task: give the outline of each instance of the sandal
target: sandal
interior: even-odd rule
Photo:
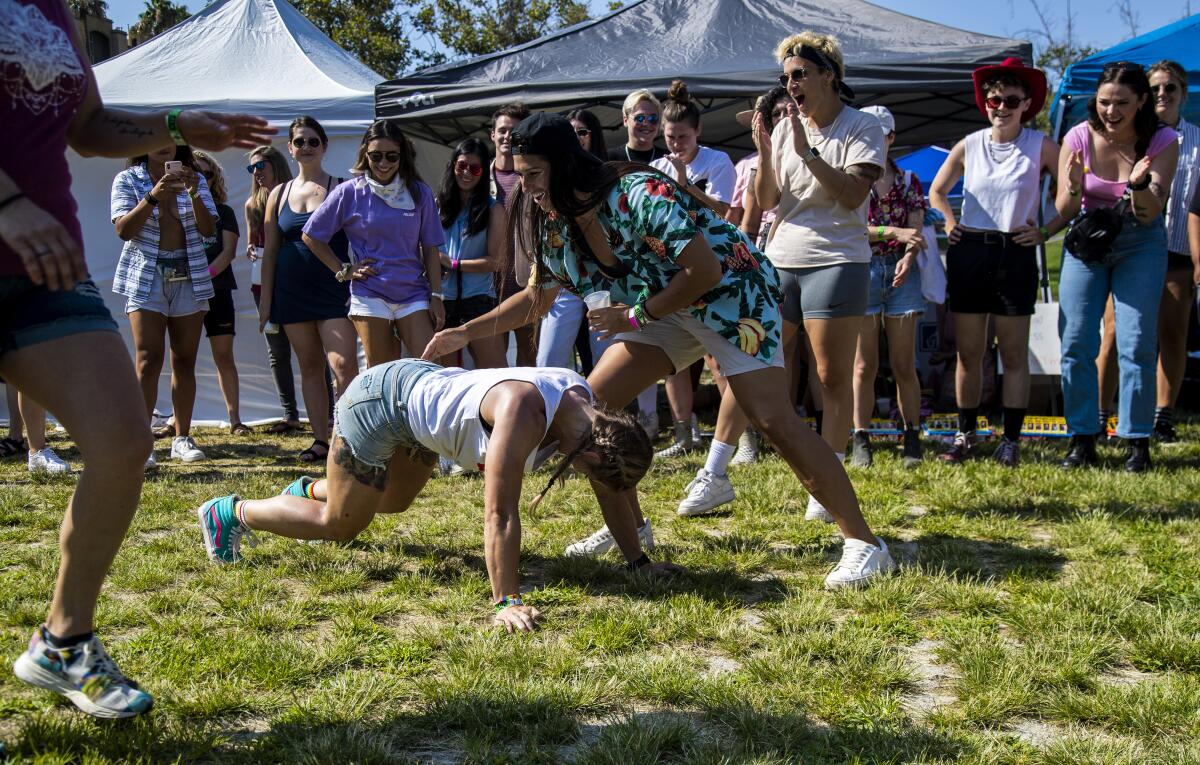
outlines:
[[[0,440],[0,459],[26,453],[28,448],[27,440],[23,438],[19,439],[15,439],[10,437],[6,437]]]
[[[325,459],[328,455],[329,451],[329,444],[321,440],[314,440],[312,445],[299,453],[298,458],[302,463],[310,463]]]
[[[280,435],[295,432],[302,430],[302,425],[284,420],[281,420],[271,425],[266,431],[266,433]]]
[[[172,437],[176,436],[176,430],[174,424],[168,424],[154,429],[153,432],[155,439],[160,439]]]
[[[253,430],[248,426],[243,423],[240,422],[230,425],[230,433],[233,435],[244,436],[252,434]]]

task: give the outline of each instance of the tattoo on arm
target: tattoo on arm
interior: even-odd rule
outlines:
[[[103,117],[104,122],[119,135],[141,138],[153,136],[155,132],[153,129],[138,126],[130,119],[116,115],[106,113]]]
[[[364,485],[381,492],[385,490],[387,482],[387,470],[363,464],[355,458],[350,448],[342,438],[338,437],[335,443],[335,463],[345,469],[355,480]]]
[[[882,168],[874,165],[858,164],[848,168],[846,172],[849,176],[866,179],[871,183],[876,182],[882,175]]]

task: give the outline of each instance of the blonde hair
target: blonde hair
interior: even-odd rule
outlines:
[[[805,31],[788,37],[779,43],[774,54],[781,65],[787,58],[799,55],[801,47],[807,47],[817,50],[828,58],[836,65],[837,69],[834,73],[836,79],[841,80],[845,78],[845,69],[843,55],[839,44],[834,37],[809,31]]]
[[[1147,77],[1151,76],[1157,72],[1164,72],[1175,79],[1180,84],[1185,98],[1187,94],[1188,80],[1186,70],[1177,62],[1170,60],[1162,60],[1154,64],[1147,69]]]
[[[662,109],[662,104],[654,94],[648,90],[642,89],[631,92],[626,98],[623,103],[622,112],[624,117],[631,115],[638,105],[644,101],[648,101],[654,104],[657,110],[661,113]]]
[[[268,162],[274,170],[276,184],[279,185],[291,180],[293,176],[287,160],[279,150],[269,145],[264,145],[255,148],[246,155],[252,164],[257,156]],[[247,205],[249,226],[253,229],[250,233],[255,233],[262,229],[268,198],[272,189],[261,186],[255,186],[256,181],[252,180],[252,186],[251,195]]]
[[[193,150],[193,158],[207,162],[211,170],[212,179],[207,181],[209,192],[215,204],[225,204],[228,200],[228,194],[222,167],[213,156],[201,150]]]

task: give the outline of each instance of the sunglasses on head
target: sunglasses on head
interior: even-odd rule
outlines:
[[[789,82],[800,82],[806,79],[810,73],[808,69],[801,67],[791,71],[790,73],[785,73],[778,76],[777,80],[782,87],[786,87]]]
[[[316,148],[322,145],[321,139],[317,137],[311,137],[306,139],[302,137],[294,137],[291,142],[292,146],[298,149],[304,148],[306,144],[310,148]]]
[[[1162,92],[1169,94],[1175,94],[1179,89],[1178,84],[1171,82],[1167,83],[1158,85],[1152,85],[1150,88],[1151,92],[1156,95]]]
[[[476,163],[471,163],[461,159],[455,162],[454,167],[455,172],[460,173],[468,173],[472,176],[477,177],[481,175],[483,171],[483,165]]]
[[[385,160],[390,163],[394,163],[398,162],[401,156],[399,152],[393,151],[384,152],[380,151],[367,152],[367,156],[370,162],[377,164]]]
[[[1140,64],[1128,61],[1120,61],[1116,62],[1110,62],[1103,67],[1103,72],[1108,72],[1113,70],[1122,69],[1137,71],[1144,71],[1144,67]]]
[[[653,114],[637,114],[632,116],[635,124],[642,125],[649,125],[654,126],[659,124],[660,116]]]
[[[263,170],[268,166],[268,162],[265,160],[259,160],[255,162],[247,165],[246,168],[247,172],[253,174],[254,172]]]
[[[995,96],[991,96],[986,99],[987,106],[992,109],[998,109],[1002,107],[1012,110],[1018,108],[1026,99],[1025,97],[1010,95],[1005,97]]]

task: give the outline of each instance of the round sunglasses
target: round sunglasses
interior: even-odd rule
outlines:
[[[1160,92],[1164,92],[1168,94],[1174,94],[1179,90],[1179,86],[1175,83],[1170,82],[1158,85],[1153,85],[1149,88],[1153,94],[1157,96]]]
[[[798,67],[789,73],[785,73],[778,76],[777,80],[780,86],[786,88],[789,82],[796,83],[803,81],[810,75],[810,71],[802,67]]]
[[[401,156],[399,152],[393,151],[384,152],[380,151],[371,151],[366,154],[369,161],[376,164],[386,161],[390,163],[395,163],[399,161]]]
[[[994,110],[1002,107],[1012,110],[1018,108],[1028,98],[1012,95],[1004,97],[996,96],[991,96],[986,99],[986,103],[988,107]]]
[[[317,137],[310,137],[306,139],[298,136],[292,139],[291,144],[295,149],[302,149],[307,145],[308,148],[319,148],[323,143],[321,139]]]
[[[636,125],[646,125],[655,126],[659,124],[660,119],[659,115],[651,114],[637,114],[632,116]]]

